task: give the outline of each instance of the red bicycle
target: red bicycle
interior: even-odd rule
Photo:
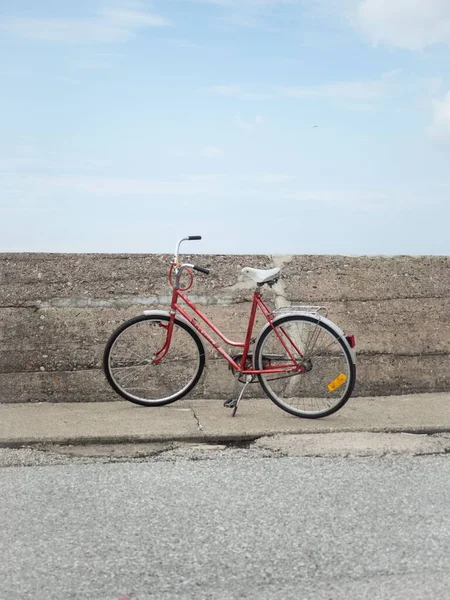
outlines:
[[[345,333],[327,317],[324,307],[302,306],[289,306],[272,310],[262,298],[261,289],[264,285],[272,286],[279,280],[280,268],[262,270],[246,267],[241,272],[256,283],[245,340],[241,342],[230,341],[185,294],[193,285],[193,271],[209,274],[210,270],[196,265],[179,262],[179,249],[182,242],[189,240],[200,240],[202,236],[190,236],[179,240],[169,271],[169,281],[172,287],[172,299],[169,311],[150,310],[123,323],[110,337],[104,352],[103,365],[107,380],[116,392],[133,403],[148,406],[160,406],[174,402],[189,393],[197,385],[205,366],[205,352],[203,338],[228,362],[238,381],[245,383],[239,396],[224,403],[233,409],[233,416],[248,384],[257,380],[269,398],[282,409],[296,416],[310,418],[324,417],[338,411],[346,402],[352,393],[356,378],[355,337]],[[262,312],[267,322],[254,340],[252,337],[257,310]],[[216,342],[186,309],[191,310],[224,343]],[[181,277],[184,272],[188,274],[188,283],[182,287]],[[235,354],[230,354],[222,344],[240,350]]]

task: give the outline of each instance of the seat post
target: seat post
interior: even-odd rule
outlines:
[[[249,318],[248,325],[241,363],[241,370],[245,369],[245,366],[247,359],[251,342],[254,325],[257,310],[258,306],[258,300],[260,297],[260,292],[257,288],[254,292],[250,316]]]

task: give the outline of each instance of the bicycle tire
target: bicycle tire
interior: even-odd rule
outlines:
[[[163,346],[166,329],[162,323],[168,323],[170,319],[169,315],[141,315],[125,322],[114,331],[106,345],[103,357],[103,368],[107,381],[118,394],[130,402],[145,406],[162,406],[176,401],[187,395],[197,384],[202,374],[205,364],[205,353],[203,345],[197,333],[181,320],[175,318],[173,334],[170,348],[167,354],[157,366],[149,357]],[[138,356],[138,351],[142,349],[147,357],[141,359],[141,364],[132,366],[133,358],[126,362],[123,357],[115,358],[115,352],[123,334],[132,332],[129,341],[135,348],[131,350],[132,356]],[[147,385],[149,390],[165,390],[160,398],[154,392],[145,397],[130,390],[137,389],[145,390]],[[138,337],[136,328],[141,325],[149,326],[141,341]],[[125,371],[126,376],[126,369],[132,369],[128,373],[128,380],[131,385],[125,384],[118,371]],[[187,355],[189,351],[196,355],[196,364],[192,364],[192,370],[189,363],[191,359]],[[152,348],[148,347],[150,336],[156,333],[156,340]],[[152,325],[158,325],[163,331],[152,330]],[[182,382],[181,387],[177,387],[177,376]],[[181,359],[176,357],[177,350],[181,354]],[[118,364],[117,369],[114,360]]]
[[[295,416],[305,418],[321,418],[332,414],[341,409],[351,396],[356,380],[356,368],[350,348],[339,333],[327,324],[309,315],[290,315],[275,320],[273,325],[280,334],[284,335],[281,326],[285,332],[288,328],[294,337],[293,325],[302,326],[308,335],[296,334],[295,342],[297,347],[301,352],[302,359],[309,370],[303,373],[282,375],[258,374],[259,381],[265,393],[278,407]],[[269,325],[261,334],[255,348],[255,369],[263,369],[264,356],[278,356],[280,362],[290,361],[288,354]],[[318,341],[323,334],[326,345],[321,349]],[[336,391],[328,389],[333,384],[337,385]],[[309,339],[314,348],[308,349]],[[329,373],[325,373],[326,366],[330,367]],[[282,395],[289,396],[284,399]],[[303,403],[303,408],[298,407]],[[314,335],[316,340],[313,344]]]

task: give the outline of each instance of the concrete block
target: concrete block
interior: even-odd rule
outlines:
[[[379,355],[363,355],[358,357],[357,368],[357,381],[353,396],[375,396],[400,395],[418,393],[443,392],[450,390],[450,380],[449,359],[448,355],[436,356],[395,356],[383,354]]]
[[[279,306],[286,302],[324,304],[329,310],[329,317],[343,329],[355,334],[357,339],[358,373],[357,393],[363,395],[410,393],[449,390],[448,361],[450,354],[450,257],[379,257],[295,256],[291,257],[184,255],[184,260],[214,269],[210,276],[196,275],[191,297],[228,338],[234,341],[244,341],[250,310],[250,303],[255,285],[239,273],[243,266],[266,268],[281,264],[284,278],[272,290],[263,288],[268,304]],[[107,339],[119,324],[149,308],[167,309],[170,302],[170,288],[167,281],[167,271],[171,255],[18,254],[0,254],[0,380],[3,384],[0,394],[3,402],[107,400],[118,398],[108,387],[100,370],[103,352]],[[206,343],[207,371],[191,397],[229,397],[233,386],[233,378],[226,362]],[[266,321],[259,315],[254,332],[254,338]],[[248,395],[260,395],[259,386],[249,386]],[[240,352],[240,348],[225,347],[232,354]]]
[[[66,402],[113,401],[120,398],[110,388],[100,370],[95,369],[87,371],[61,372],[0,373],[0,403],[31,402]]]
[[[437,298],[449,296],[450,264],[450,257],[427,256],[423,257],[398,256],[390,257],[303,256],[296,256],[282,268],[283,282],[287,298],[294,302],[323,302],[353,300],[371,300],[415,298]]]
[[[167,278],[171,255],[129,255],[12,253],[14,254],[0,254],[0,306],[37,306],[41,303],[57,306],[71,305],[80,307],[101,305],[102,301],[105,306],[123,306],[127,302],[148,304],[148,300],[170,302],[171,290]],[[270,257],[258,255],[250,257],[240,256],[183,255],[183,260],[214,269],[210,277],[196,273],[192,293],[197,296],[214,295],[242,299],[248,294],[249,285],[236,286],[243,266],[271,267]]]
[[[341,327],[344,331],[355,334],[356,338],[358,355],[369,353],[384,353],[394,355],[417,355],[450,354],[450,296],[446,298],[397,299],[381,301],[360,301],[356,300],[338,303],[334,302],[326,303],[329,318]]]
[[[100,369],[93,369],[84,371],[32,372],[27,373],[19,372],[0,373],[0,403],[53,402],[101,402],[123,400],[123,398],[114,392],[110,387]],[[200,381],[198,385],[187,397],[200,400],[203,396],[203,388]]]

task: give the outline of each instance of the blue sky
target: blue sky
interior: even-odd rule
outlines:
[[[0,251],[101,252],[170,252],[179,236],[203,234],[194,251],[224,253],[450,254],[450,3],[446,0],[133,0],[0,0],[0,132]]]

